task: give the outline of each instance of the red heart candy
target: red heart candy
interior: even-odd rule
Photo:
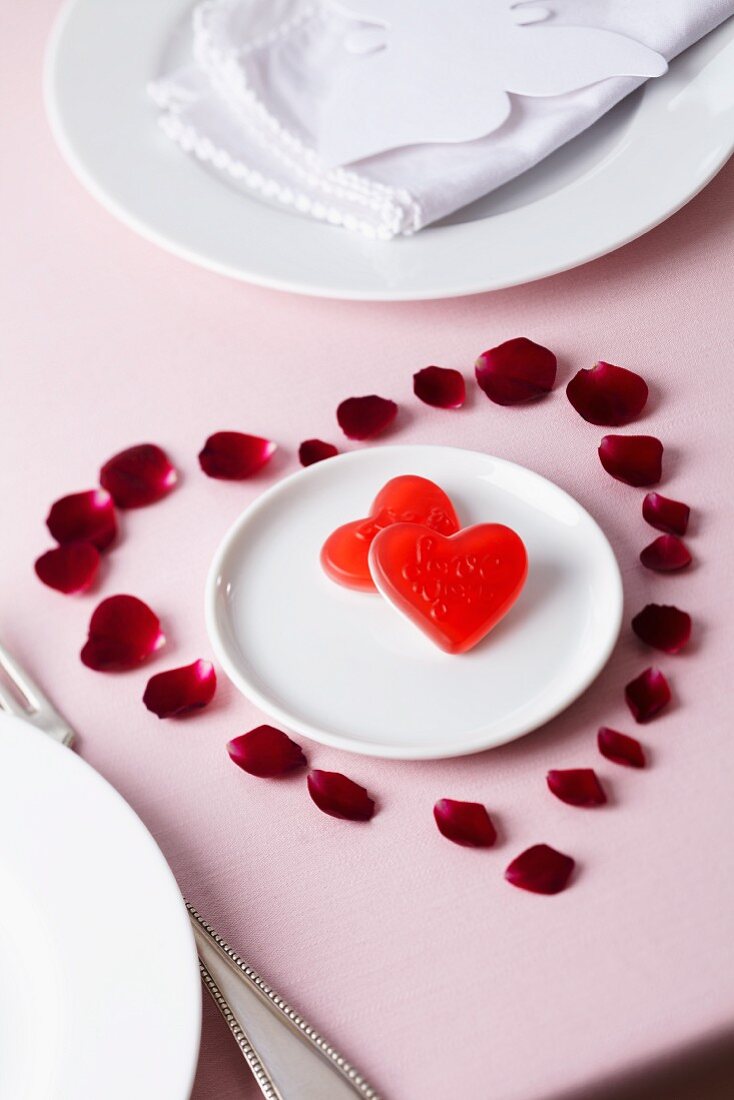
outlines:
[[[503,618],[518,597],[527,576],[527,554],[522,539],[511,529],[501,524],[479,524],[447,537],[416,524],[400,523],[385,529],[374,538],[369,555],[370,570],[379,591],[441,648],[454,655],[471,649]]]
[[[447,536],[459,530],[460,525],[449,497],[440,487],[428,479],[415,475],[402,475],[389,480],[375,498],[368,517],[347,523],[334,531],[324,543],[321,553],[322,566],[331,579],[348,587],[368,591],[375,591],[375,585],[370,574],[368,559],[370,546],[377,533],[390,525],[401,522],[422,524]]]

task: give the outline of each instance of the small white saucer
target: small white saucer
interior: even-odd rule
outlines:
[[[262,495],[230,529],[215,557],[206,586],[207,627],[218,659],[236,686],[281,726],[328,745],[369,755],[408,759],[458,756],[498,745],[532,731],[567,707],[598,675],[613,649],[622,621],[622,583],[614,553],[599,526],[575,500],[552,483],[521,466],[483,454],[448,447],[388,446],[357,451],[318,463],[286,479]],[[457,657],[442,652],[380,596],[343,589],[323,574],[319,559],[320,546],[334,527],[367,514],[374,497],[386,481],[400,474],[419,474],[436,482],[450,494],[463,525],[496,521],[514,527],[526,544],[530,564],[527,584],[512,611],[474,650]]]

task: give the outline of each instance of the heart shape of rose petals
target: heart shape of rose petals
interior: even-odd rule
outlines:
[[[88,667],[97,671],[122,671],[134,668],[141,664],[166,642],[157,616],[144,602],[133,596],[123,594],[109,597],[101,602],[91,616],[87,640],[81,652],[81,660]]]
[[[93,583],[99,567],[100,554],[92,542],[70,542],[58,546],[48,551],[36,560],[34,568],[37,575],[44,584],[65,594],[75,593],[84,591]]]
[[[283,775],[303,765],[307,762],[300,746],[292,740],[282,731],[269,725],[261,725],[231,740],[227,745],[227,750],[232,761],[249,774],[262,778],[271,778]]]
[[[139,508],[159,501],[173,489],[177,481],[177,473],[165,452],[155,444],[146,443],[133,446],[115,455],[104,464],[100,471],[100,485],[111,494],[116,506],[124,509]]]
[[[339,453],[337,447],[331,443],[316,439],[309,439],[304,441],[299,445],[298,454],[299,460],[302,466],[306,467],[335,456]]]
[[[374,537],[369,554],[370,571],[378,589],[397,609],[420,628],[434,643],[447,652],[455,654],[466,652],[481,641],[508,612],[521,592],[528,570],[526,549],[520,537],[511,529],[501,524],[481,524],[467,528],[448,537],[415,523],[399,523],[383,529]]]
[[[662,476],[663,445],[656,437],[646,436],[605,435],[599,445],[598,452],[602,466],[613,478],[635,487],[657,484]]]
[[[649,603],[632,620],[632,629],[641,641],[652,647],[671,654],[676,654],[684,648],[690,639],[692,626],[691,615],[672,605],[661,605]]]
[[[663,496],[655,492],[649,492],[644,498],[642,508],[643,517],[648,524],[668,534],[683,536],[687,531],[690,515],[690,509],[687,504]]]
[[[645,670],[636,678],[627,684],[625,688],[625,698],[628,706],[635,720],[639,723],[647,723],[669,704],[672,696],[670,688],[665,676],[659,669],[651,667]]]
[[[349,398],[341,402],[337,409],[337,420],[341,429],[349,439],[363,441],[372,438],[386,429],[397,418],[398,406],[394,401],[373,394],[364,396]]]
[[[595,425],[622,426],[632,422],[642,411],[648,399],[648,386],[640,376],[629,370],[601,361],[589,370],[581,369],[569,382],[566,389],[567,396],[574,409],[588,422]]]
[[[114,505],[111,495],[105,489],[95,489],[68,495],[54,502],[49,512],[46,523],[52,537],[61,545],[83,541],[90,542],[100,551],[104,551],[115,539],[117,532],[117,524]]]
[[[636,768],[643,768],[647,765],[643,748],[638,740],[608,727],[601,727],[598,731],[597,740],[599,751],[605,758],[620,765]]]
[[[206,707],[214,697],[217,683],[216,674],[211,662],[199,659],[189,665],[164,671],[153,676],[148,682],[143,697],[143,704],[160,719],[186,715],[193,711]]]
[[[546,778],[548,789],[560,800],[572,806],[591,808],[605,804],[607,800],[604,790],[594,770],[590,768],[577,768],[575,769],[556,769],[548,772]]]
[[[208,477],[221,480],[244,480],[259,472],[270,460],[277,449],[277,443],[264,438],[235,431],[219,431],[209,436],[198,456],[199,463],[202,470]]]
[[[437,826],[442,835],[457,844],[468,847],[480,848],[493,846],[497,838],[496,829],[484,804],[443,798],[437,801],[434,806],[434,818]]]
[[[565,888],[574,869],[575,863],[573,858],[545,844],[537,844],[524,851],[509,864],[505,871],[505,879],[514,886],[537,894],[552,895],[559,893]]]
[[[413,374],[413,389],[416,396],[427,405],[438,408],[449,409],[458,409],[464,404],[466,393],[464,376],[458,370],[431,365]]]
[[[460,525],[449,497],[440,487],[428,479],[414,475],[402,475],[389,480],[375,498],[368,517],[350,522],[336,529],[324,543],[321,553],[322,567],[332,579],[345,586],[365,591],[375,591],[375,585],[370,573],[368,558],[370,546],[377,533],[389,525],[400,522],[409,522],[422,524],[443,534],[452,534],[460,529]]]
[[[375,813],[375,804],[366,789],[341,773],[313,770],[307,776],[307,787],[312,800],[322,812],[330,816],[350,821],[369,821]]]
[[[678,537],[674,535],[661,535],[641,551],[640,560],[645,567],[653,571],[665,573],[679,571],[689,566],[692,561],[692,557],[685,543]]]
[[[475,362],[475,372],[477,383],[490,400],[499,405],[507,406],[526,403],[543,397],[551,391],[555,382],[557,366],[556,357],[552,351],[524,337],[509,340],[498,346],[483,352]]]

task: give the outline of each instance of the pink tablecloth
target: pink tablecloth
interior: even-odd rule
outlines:
[[[190,267],[138,239],[94,204],[62,165],[42,117],[40,55],[56,2],[6,7],[1,99],[6,103],[0,200],[3,213],[0,447],[3,520],[0,614],[3,639],[41,678],[81,733],[80,752],[128,798],[158,839],[185,893],[213,923],[360,1066],[390,1100],[542,1100],[619,1095],[595,1086],[669,1056],[708,1051],[704,1064],[693,1061],[691,1092],[674,1063],[675,1098],[731,1095],[727,1032],[734,1009],[731,924],[734,914],[732,765],[734,756],[727,688],[734,648],[731,632],[732,362],[733,166],[681,213],[637,243],[580,271],[507,292],[447,303],[377,306],[310,301],[245,287]],[[679,604],[695,615],[696,637],[687,654],[659,662],[673,681],[674,706],[642,734],[653,763],[648,773],[630,773],[596,758],[593,737],[600,722],[630,729],[621,686],[651,660],[626,627],[610,666],[583,699],[545,729],[499,751],[452,762],[409,764],[362,759],[309,745],[313,766],[346,771],[378,795],[382,809],[371,825],[359,828],[324,817],[309,802],[301,779],[278,783],[252,780],[229,764],[223,743],[263,718],[225,682],[210,711],[184,724],[158,722],[139,701],[149,671],[210,654],[202,615],[202,586],[209,560],[224,530],[264,485],[296,468],[295,447],[304,436],[340,440],[333,413],[341,397],[374,391],[396,398],[403,408],[391,441],[460,443],[529,464],[576,495],[602,523],[617,551],[625,579],[627,619],[650,599]],[[612,481],[597,464],[598,431],[573,414],[561,389],[571,373],[600,357],[641,370],[653,388],[642,430],[660,434],[666,445],[664,490],[695,505],[690,542],[697,562],[685,576],[659,579],[641,569],[636,554],[652,533],[640,520],[640,492]],[[165,445],[182,472],[182,486],[162,505],[126,516],[121,543],[107,561],[97,594],[71,600],[41,587],[32,574],[32,559],[50,543],[42,523],[49,503],[61,494],[93,485],[100,461],[125,445],[145,440]],[[499,409],[476,391],[460,413],[431,411],[411,397],[411,374],[429,362],[469,370],[478,351],[521,333],[556,349],[560,360],[559,390],[530,409]],[[147,599],[164,619],[170,644],[147,670],[112,678],[85,670],[77,657],[96,598],[122,590]],[[272,435],[283,447],[266,476],[250,484],[212,483],[197,468],[196,453],[208,433],[225,427]],[[501,869],[523,846],[542,839],[574,854],[581,869],[572,889],[551,900],[512,890]],[[501,844],[489,854],[453,848],[434,829],[430,806],[440,795],[485,801],[501,823]],[[226,1030],[207,1008],[196,1100],[256,1095]],[[543,787],[547,767],[595,763],[614,795],[605,810],[586,814],[555,802]]]

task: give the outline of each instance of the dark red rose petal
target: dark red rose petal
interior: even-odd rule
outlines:
[[[680,570],[691,564],[692,558],[688,549],[681,539],[674,535],[661,535],[641,551],[640,558],[641,562],[647,568],[659,572],[672,572]]]
[[[566,392],[571,405],[586,421],[595,425],[620,426],[628,424],[640,414],[648,399],[648,386],[641,377],[629,370],[602,361],[590,369],[581,369],[568,384]]]
[[[437,366],[429,366],[413,374],[413,386],[414,394],[422,401],[430,406],[444,409],[461,407],[465,400],[465,379],[459,370],[444,368]]]
[[[508,341],[481,354],[475,364],[476,379],[483,392],[495,403],[505,406],[525,403],[545,396],[554,387],[557,365],[556,356],[548,349],[524,337],[520,337]]]
[[[505,880],[518,887],[537,894],[552,895],[561,892],[567,884],[575,865],[575,860],[545,844],[538,844],[526,850],[510,863],[505,872]]]
[[[635,633],[645,644],[671,654],[677,653],[689,642],[691,631],[691,619],[690,615],[674,606],[653,604],[649,604],[632,619],[632,627]]]
[[[547,773],[547,784],[550,791],[558,798],[567,804],[579,807],[596,807],[606,803],[606,795],[594,770],[589,768],[552,770]]]
[[[221,431],[210,436],[198,456],[200,467],[207,476],[217,479],[228,480],[241,480],[251,477],[262,469],[271,458],[277,448],[275,443],[264,438],[233,431]]]
[[[130,595],[116,595],[103,600],[92,614],[89,627],[89,637],[81,652],[81,660],[89,668],[100,671],[123,671],[140,665],[165,643],[165,639],[158,618],[144,602]]]
[[[88,588],[96,577],[100,560],[99,550],[90,542],[74,542],[61,545],[48,551],[36,560],[34,567],[36,574],[43,583],[52,588],[65,594],[80,592]]]
[[[315,770],[309,773],[307,780],[309,794],[314,802],[324,813],[337,818],[359,821],[365,821],[371,819],[375,811],[375,805],[373,800],[365,789],[340,773]]]
[[[338,448],[333,444],[316,439],[310,439],[300,443],[298,454],[301,465],[306,467],[339,454]]]
[[[440,799],[434,806],[434,817],[439,830],[444,837],[460,845],[472,847],[490,847],[495,843],[497,834],[490,817],[484,805],[478,803],[444,799]]]
[[[642,746],[636,739],[610,728],[603,727],[599,729],[597,738],[599,751],[606,758],[615,763],[636,768],[645,768],[646,760]]]
[[[143,701],[146,707],[160,718],[180,716],[207,706],[215,694],[217,681],[215,671],[210,661],[198,660],[189,665],[165,671],[153,676],[148,682],[143,697]]]
[[[635,679],[625,686],[625,699],[633,716],[638,723],[646,723],[656,716],[670,701],[671,693],[667,680],[661,671],[652,667],[647,669]]]
[[[604,469],[616,479],[633,486],[644,486],[658,483],[662,475],[662,465],[663,445],[657,438],[649,436],[630,436],[608,435],[602,439],[598,453]]]
[[[283,731],[268,725],[261,725],[227,743],[227,750],[232,761],[245,771],[254,776],[265,778],[280,776],[307,763],[306,759],[300,746],[289,738]]]
[[[60,544],[85,541],[93,543],[100,552],[107,548],[117,535],[117,525],[114,505],[111,495],[103,489],[96,489],[69,495],[60,499],[53,504],[46,520],[47,526],[53,538]]]
[[[372,438],[387,428],[394,421],[399,407],[394,401],[374,395],[345,399],[337,408],[337,418],[339,425],[346,436],[354,440],[364,440]]]
[[[129,448],[115,455],[102,466],[100,473],[100,483],[111,495],[115,504],[122,509],[141,507],[159,501],[173,488],[177,480],[177,473],[165,452],[155,444],[140,444]]]
[[[644,498],[642,507],[643,517],[647,523],[657,529],[667,533],[682,536],[687,532],[690,514],[690,507],[684,503],[667,498],[656,492],[650,492]]]

